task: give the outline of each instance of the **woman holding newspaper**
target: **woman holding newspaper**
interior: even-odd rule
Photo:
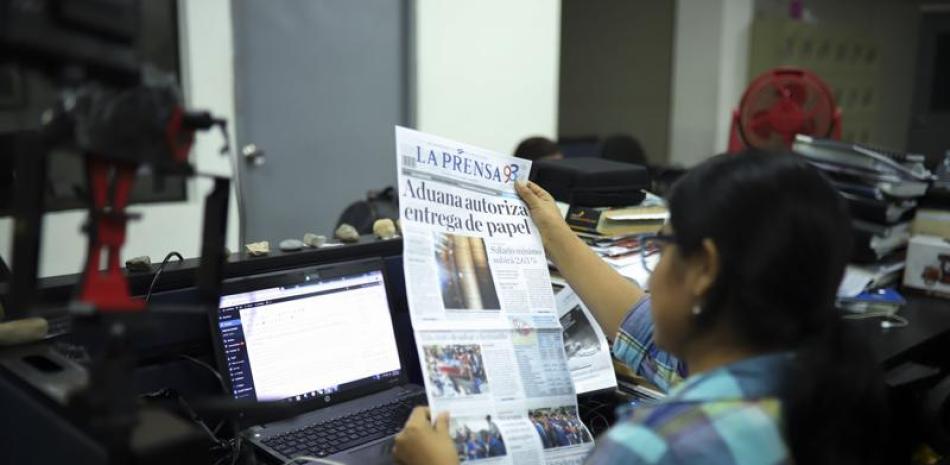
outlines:
[[[661,256],[651,275],[649,294],[614,271],[571,232],[549,194],[533,183],[517,186],[541,234],[549,258],[591,310],[606,334],[615,335],[613,350],[616,357],[669,393],[665,399],[652,406],[638,408],[598,439],[588,464],[667,464],[672,463],[771,464],[882,463],[885,439],[883,387],[873,359],[844,329],[833,303],[850,249],[849,219],[841,198],[817,171],[795,155],[751,152],[735,156],[716,156],[692,169],[674,188],[668,199],[671,220],[660,233],[644,241],[659,248]],[[417,409],[396,439],[393,456],[404,465],[452,464],[459,459],[447,431],[448,417],[441,416],[432,424],[426,409]]]

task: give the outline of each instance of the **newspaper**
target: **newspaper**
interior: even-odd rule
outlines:
[[[434,412],[451,411],[450,435],[455,442],[460,461],[484,460],[501,463],[581,464],[593,446],[593,438],[579,418],[576,395],[564,349],[562,331],[541,240],[527,210],[514,190],[514,182],[528,178],[530,162],[397,126],[396,135],[401,230],[403,235],[406,290],[430,407]]]
[[[590,312],[570,286],[565,286],[555,292],[559,318],[563,331],[564,349],[575,388],[578,393],[587,393],[617,387],[617,379],[614,371],[611,353],[603,331]]]

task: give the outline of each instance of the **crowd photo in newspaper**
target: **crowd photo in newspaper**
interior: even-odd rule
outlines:
[[[586,428],[579,420],[574,406],[564,406],[555,408],[542,408],[530,410],[528,414],[543,444],[545,449],[571,446],[591,442],[592,438]]]
[[[505,441],[497,424],[493,422],[490,414],[483,417],[469,417],[453,418],[450,422],[449,434],[455,444],[459,459],[461,461],[498,457],[506,455]]]
[[[484,368],[484,364],[479,345],[434,345],[424,346],[424,355],[427,379],[434,388],[430,395],[437,397],[451,397],[475,395],[487,393],[489,389]]]

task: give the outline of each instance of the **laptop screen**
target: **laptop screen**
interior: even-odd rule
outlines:
[[[347,391],[399,376],[401,368],[394,329],[382,271],[376,269],[323,279],[316,274],[298,274],[294,282],[222,296],[218,316],[219,344],[235,399],[267,401],[283,400],[303,401],[314,397]]]

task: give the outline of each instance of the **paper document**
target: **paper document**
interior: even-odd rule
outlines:
[[[890,263],[883,263],[875,265],[865,265],[865,266],[849,264],[846,268],[845,273],[839,286],[837,293],[837,297],[853,297],[868,289],[879,287],[887,284],[905,268],[905,263],[903,259],[899,259]]]
[[[396,139],[401,228],[403,233],[406,292],[431,411],[451,411],[450,435],[455,442],[460,461],[491,460],[496,463],[580,464],[593,446],[593,438],[578,417],[577,402],[546,259],[536,227],[514,189],[514,182],[527,179],[530,162],[397,126]]]
[[[576,391],[585,392],[617,388],[617,380],[614,370],[609,346],[602,330],[588,309],[570,287],[563,287],[556,295],[559,318],[562,326],[565,351]]]

